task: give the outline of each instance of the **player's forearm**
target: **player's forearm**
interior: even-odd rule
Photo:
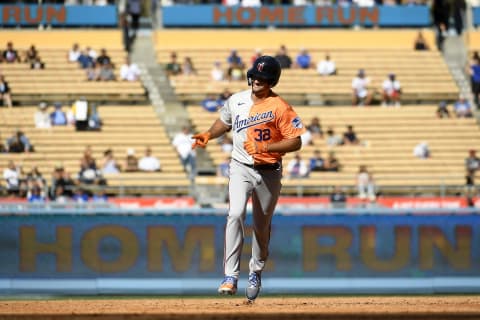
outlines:
[[[302,145],[300,136],[296,138],[283,140],[275,143],[268,144],[268,152],[284,153],[296,151],[300,149]]]
[[[210,134],[210,139],[214,139],[219,137],[230,130],[230,126],[226,125],[224,122],[219,119],[217,119],[213,124],[208,131]]]

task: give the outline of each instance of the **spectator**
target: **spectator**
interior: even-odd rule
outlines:
[[[93,194],[92,198],[92,202],[99,203],[107,203],[108,201],[108,197],[106,194],[104,189],[99,189]]]
[[[468,73],[470,74],[471,78],[471,82],[472,92],[474,96],[474,98],[475,104],[477,108],[479,107],[480,85],[480,57],[477,56],[473,58],[473,63],[469,66]]]
[[[327,133],[326,144],[331,147],[341,145],[343,144],[343,140],[340,136],[335,134],[333,127],[329,127],[327,131]]]
[[[50,195],[51,199],[56,200],[60,200],[59,197],[71,197],[73,193],[74,182],[70,176],[64,168],[62,164],[57,164],[52,174],[52,177],[50,191]]]
[[[304,48],[302,48],[296,58],[296,62],[295,66],[298,68],[305,69],[309,69],[312,65],[311,57],[307,50]]]
[[[454,27],[457,35],[459,36],[462,34],[464,26],[464,22],[463,20],[465,16],[466,6],[466,1],[464,0],[454,0],[452,4],[451,16],[453,17]]]
[[[97,170],[96,160],[93,156],[93,152],[91,146],[87,146],[85,149],[81,159],[81,162],[84,162],[86,165],[86,167],[95,170]]]
[[[152,151],[150,147],[147,147],[145,151],[145,156],[141,158],[139,162],[138,167],[140,171],[147,171],[152,172],[157,171],[161,171],[161,167],[160,162],[156,157],[152,155]]]
[[[469,155],[465,160],[465,165],[467,184],[468,185],[474,186],[475,184],[475,178],[476,172],[480,170],[480,158],[476,156],[476,150],[472,149],[470,150],[469,151]]]
[[[414,50],[421,51],[428,50],[430,49],[421,31],[419,31],[416,38],[414,42]]]
[[[8,107],[12,107],[12,101],[10,91],[10,87],[8,83],[3,75],[0,75],[0,98],[2,99],[3,103],[3,105],[5,105]]]
[[[285,45],[281,45],[275,57],[275,58],[279,63],[282,69],[286,69],[291,68],[292,62],[291,58],[290,57],[287,52],[286,46]]]
[[[214,81],[221,81],[225,80],[224,74],[224,70],[222,69],[221,64],[219,61],[215,61],[210,73],[211,75],[211,79]]]
[[[263,54],[262,55],[262,50],[258,48],[256,50],[255,48],[254,54],[251,56],[250,61],[250,65],[253,65],[256,59],[262,56]]]
[[[55,126],[63,126],[68,124],[67,115],[62,110],[62,104],[59,102],[55,102],[54,105],[55,110],[49,115],[51,124]]]
[[[454,111],[457,118],[467,118],[472,117],[472,112],[470,104],[462,95],[460,95],[458,100],[455,102],[454,107]]]
[[[68,53],[68,57],[67,57],[69,62],[78,62],[80,57],[81,53],[78,43],[74,43],[72,47],[69,51]]]
[[[135,39],[136,38],[139,27],[139,23],[141,14],[141,0],[127,0],[126,5],[127,12],[130,17],[131,22],[132,36],[131,34],[130,44],[132,44]]]
[[[35,46],[33,45],[31,45],[27,51],[26,50],[25,55],[24,62],[32,64],[30,63],[32,63],[37,60],[38,56],[38,51],[37,51]]]
[[[368,171],[366,167],[367,166],[361,165],[357,174],[357,183],[358,197],[363,200],[364,199],[369,199],[370,201],[374,201],[376,197],[375,192],[375,183],[372,174],[368,172]]]
[[[217,112],[220,107],[219,103],[214,94],[210,93],[209,93],[205,99],[201,102],[203,109],[209,112]]]
[[[135,155],[135,150],[132,148],[128,148],[127,151],[127,155],[125,161],[125,172],[134,172],[138,171],[138,159]]]
[[[84,98],[86,97],[80,97],[72,106],[72,112],[74,119],[75,126],[77,131],[84,131],[88,130],[88,123],[89,113],[88,101]]]
[[[197,75],[197,71],[195,67],[194,66],[192,59],[189,57],[185,57],[182,66],[182,71],[184,76],[190,76]]]
[[[232,63],[228,69],[227,72],[227,76],[229,81],[235,81],[244,80],[244,68],[243,64]]]
[[[45,63],[41,61],[40,57],[37,56],[31,63],[30,65],[30,69],[35,70],[44,69],[45,67]]]
[[[183,126],[182,131],[176,134],[171,144],[175,147],[180,158],[183,166],[188,173],[189,171],[190,179],[193,180],[196,175],[196,154],[194,149],[192,149],[192,145],[195,141],[192,137],[189,126]]]
[[[73,192],[72,200],[77,203],[87,203],[89,199],[89,197],[87,193],[81,188],[78,187],[74,189],[74,194]]]
[[[111,81],[115,80],[115,75],[113,70],[113,66],[109,63],[99,64],[99,67],[100,69],[96,79],[98,81]]]
[[[313,117],[311,120],[310,124],[307,126],[307,130],[312,134],[312,136],[314,139],[323,138],[323,132],[321,126],[320,121],[318,117]]]
[[[38,110],[35,112],[34,117],[35,127],[41,129],[46,129],[51,128],[51,123],[50,116],[48,113],[48,109],[47,111],[48,106],[46,102],[41,102],[38,107]]]
[[[369,88],[370,84],[370,79],[365,75],[365,71],[362,69],[360,69],[356,77],[352,81],[352,90],[353,88],[352,103],[354,105],[369,105],[371,101],[373,94]]]
[[[313,138],[313,137],[312,133],[308,130],[306,130],[302,135],[301,133],[300,139],[301,137],[301,142],[303,146],[312,145],[314,145]]]
[[[334,208],[345,208],[346,202],[347,202],[347,198],[345,193],[340,186],[335,186],[334,190],[330,195],[330,203],[333,209]]]
[[[223,92],[219,95],[218,102],[219,106],[222,107],[227,99],[232,95],[232,94],[228,88],[225,88]]]
[[[13,153],[32,152],[34,149],[26,135],[21,131],[17,130],[11,137],[7,139],[6,144],[8,152]]]
[[[450,113],[448,109],[448,107],[446,101],[441,101],[438,106],[436,113],[438,118],[443,118],[445,117],[450,118]]]
[[[244,64],[241,58],[238,54],[236,50],[232,50],[230,55],[227,58],[227,63],[228,63],[230,67],[234,65],[238,65],[241,68],[245,67],[244,66]]]
[[[426,141],[422,141],[415,146],[413,150],[413,155],[418,158],[421,159],[426,159],[430,157],[431,156],[428,144]]]
[[[12,196],[20,194],[19,193],[20,185],[20,181],[22,172],[20,167],[16,166],[14,162],[10,160],[8,163],[7,167],[4,169],[3,174],[3,179],[5,180],[6,184],[6,190],[8,194]]]
[[[169,63],[167,63],[166,68],[167,69],[165,69],[168,76],[174,76],[179,74],[182,72],[182,68],[180,64],[177,61],[177,54],[174,52],[172,52],[170,56],[171,59]]]
[[[12,42],[8,42],[7,44],[7,48],[3,53],[3,61],[9,63],[19,62],[21,61],[17,51],[13,48],[13,44]]]
[[[86,49],[86,53],[87,51],[88,56],[92,58],[95,63],[97,56],[97,52],[93,49],[91,47],[87,46]]]
[[[136,63],[131,63],[129,56],[125,60],[125,64],[122,65],[120,71],[120,76],[121,80],[132,81],[138,81],[140,76],[140,71]]]
[[[77,177],[79,184],[95,185],[100,184],[101,174],[97,169],[90,167],[88,163],[84,160],[82,159],[80,163],[80,170],[78,173]]]
[[[34,166],[28,174],[27,173],[26,179],[28,184],[32,186],[35,184],[39,186],[43,189],[46,185],[46,182],[42,174],[37,166]]]
[[[431,8],[433,19],[434,24],[436,29],[436,44],[439,51],[443,51],[443,45],[448,29],[450,13],[450,6],[448,0],[433,0],[432,5],[431,3]]]
[[[27,195],[27,201],[30,203],[43,203],[46,201],[45,194],[45,193],[40,186],[36,185],[31,188],[29,188]]]
[[[224,177],[228,178],[229,177],[230,165],[231,157],[229,156],[227,157],[226,157],[224,161],[218,165],[217,170],[217,176],[220,177]]]
[[[106,49],[102,48],[101,50],[101,54],[97,57],[96,62],[96,64],[103,65],[104,65],[108,64],[113,65],[113,64],[110,57],[107,53]]]
[[[90,69],[95,67],[94,59],[89,55],[87,50],[85,50],[81,52],[77,59],[77,61],[82,69]]]
[[[383,98],[382,102],[382,106],[393,105],[396,107],[400,107],[401,87],[400,82],[396,78],[394,73],[389,74],[387,79],[384,80],[382,87],[382,93],[383,91],[382,98]]]
[[[120,173],[121,169],[120,165],[118,165],[116,160],[115,160],[113,152],[111,149],[106,149],[108,150],[104,151],[104,156],[101,167],[102,174],[116,174]]]
[[[310,158],[309,171],[312,172],[318,172],[325,171],[325,161],[321,154],[320,150],[316,149],[313,154],[314,155]]]
[[[347,127],[347,131],[343,134],[343,144],[346,145],[358,145],[360,142],[354,130],[352,125],[348,125]]]
[[[296,153],[294,158],[288,162],[286,170],[289,177],[290,178],[304,178],[308,176],[309,172],[308,167],[304,160],[301,158],[301,154],[300,153]]]
[[[103,122],[100,117],[98,113],[98,109],[96,104],[92,103],[90,106],[88,114],[89,114],[88,119],[88,130],[91,131],[100,131],[103,124]]]
[[[320,75],[325,76],[334,75],[337,73],[336,66],[335,62],[330,59],[330,55],[327,53],[325,56],[325,58],[317,63],[317,73]]]
[[[330,151],[328,156],[325,162],[325,171],[334,172],[338,172],[340,169],[340,164],[333,151]]]

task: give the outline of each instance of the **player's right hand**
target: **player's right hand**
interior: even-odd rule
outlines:
[[[207,132],[202,133],[194,135],[191,137],[196,140],[195,141],[192,145],[192,149],[194,149],[197,147],[205,148],[211,136],[211,133],[207,131]]]

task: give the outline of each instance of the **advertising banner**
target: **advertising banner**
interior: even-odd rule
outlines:
[[[226,216],[222,213],[207,213],[203,212],[186,214],[106,214],[4,215],[0,219],[0,278],[30,279],[107,278],[217,278],[222,275],[224,231]],[[352,209],[351,213],[322,215],[294,213],[277,214],[273,220],[269,259],[267,267],[269,277],[302,278],[356,278],[370,277],[383,278],[480,277],[480,216],[472,214],[456,215],[414,214],[360,214]],[[247,271],[251,239],[251,216],[247,215],[246,239],[243,252],[242,271]]]
[[[208,5],[176,5],[163,8],[162,11],[164,27],[298,27],[344,27],[353,26],[406,27],[423,27],[430,26],[431,20],[428,6],[380,6],[368,7],[346,6],[269,6],[251,7]]]
[[[51,5],[47,4],[43,5],[13,5],[0,5],[0,26],[37,26],[40,24],[62,27],[85,27],[89,26],[112,27],[118,26],[117,5],[96,6],[76,5]]]

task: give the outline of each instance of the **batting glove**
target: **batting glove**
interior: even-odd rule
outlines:
[[[192,145],[192,149],[195,149],[198,145],[198,147],[205,148],[211,136],[211,133],[207,131],[207,132],[202,133],[194,135],[191,137],[196,140],[195,141]]]
[[[268,152],[268,145],[267,143],[263,143],[252,141],[245,141],[244,144],[244,148],[249,155],[257,154],[260,153],[264,153]]]

